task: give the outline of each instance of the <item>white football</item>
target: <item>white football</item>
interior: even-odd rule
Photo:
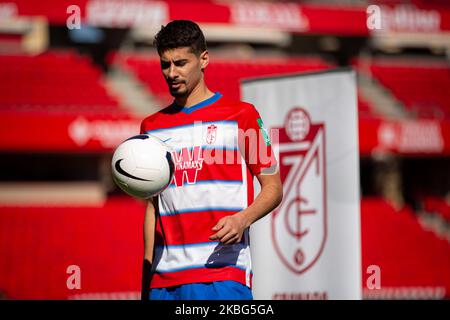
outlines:
[[[113,155],[112,162],[112,172],[114,180],[119,187],[129,195],[143,199],[147,199],[160,193],[169,185],[173,177],[174,169],[170,148],[161,140],[149,134],[140,134],[127,139],[118,146]]]

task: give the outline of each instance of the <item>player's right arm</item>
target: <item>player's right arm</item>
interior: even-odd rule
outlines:
[[[146,211],[145,211],[143,231],[144,233],[144,255],[143,266],[142,279],[141,300],[149,300],[150,284],[152,275],[151,273],[153,256],[155,235],[156,210],[157,198],[151,198],[147,203]]]

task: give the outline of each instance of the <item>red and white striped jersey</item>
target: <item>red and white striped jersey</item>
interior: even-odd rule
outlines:
[[[222,217],[234,214],[248,207],[254,199],[253,178],[263,170],[276,164],[267,134],[263,129],[260,117],[253,105],[244,102],[227,100],[218,92],[214,96],[194,106],[186,108],[174,104],[144,119],[141,125],[141,133],[146,133],[156,136],[173,149],[172,156],[175,166],[174,178],[168,188],[159,195],[155,239],[154,272],[151,288],[166,287],[190,283],[234,280],[251,287],[251,260],[249,244],[249,229],[245,231],[242,242],[232,245],[223,245],[208,239],[213,233],[212,228]]]

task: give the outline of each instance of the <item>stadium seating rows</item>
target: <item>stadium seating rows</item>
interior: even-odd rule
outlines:
[[[213,58],[214,62],[209,65],[205,72],[209,88],[214,91],[218,91],[232,99],[240,99],[240,80],[265,76],[273,76],[291,74],[302,72],[325,70],[335,66],[317,57],[305,57],[303,58],[256,58],[247,60],[227,58]],[[167,89],[167,85],[164,81],[161,72],[159,59],[156,57],[143,56],[132,54],[117,54],[111,61],[121,66],[134,73],[140,81],[144,83],[150,92],[162,101],[162,103],[169,103],[173,100],[169,95]],[[361,116],[372,116],[372,108],[369,102],[358,97],[359,112]]]
[[[360,95],[358,93],[358,98],[357,96],[358,102],[358,114],[360,118],[369,117],[375,117],[375,115],[373,111],[373,106],[366,100]]]
[[[446,8],[450,7],[450,3],[446,0],[410,0],[409,2],[412,4],[417,6],[421,8],[423,7],[436,9],[437,8]],[[376,4],[395,5],[402,5],[407,4],[409,3],[403,0],[377,0],[369,3],[373,3]]]
[[[239,80],[245,78],[267,75],[272,75],[305,71],[319,70],[327,68],[327,64],[318,59],[296,59],[298,60],[262,59],[249,61],[235,60],[216,59],[208,67],[206,71],[208,79],[208,85],[211,85],[213,90],[218,90],[231,98],[239,98]],[[152,93],[163,98],[167,97],[167,86],[162,77],[159,59],[155,57],[150,58],[130,55],[128,56],[119,57],[119,61],[123,61],[128,68],[136,73],[139,79],[145,83]]]
[[[436,214],[446,221],[450,223],[450,207],[449,203],[445,201],[445,199],[438,197],[432,196],[428,196],[423,199],[423,209],[427,212],[432,214]]]
[[[112,197],[101,207],[0,207],[0,250],[2,257],[0,265],[0,289],[4,290],[11,298],[30,299],[60,299],[73,298],[73,294],[83,294],[107,292],[138,292],[140,287],[141,261],[143,247],[142,240],[142,229],[144,204],[127,197]],[[398,211],[380,198],[364,198],[361,203],[362,253],[362,282],[364,287],[368,276],[365,270],[371,265],[379,265],[381,272],[381,287],[386,288],[412,288],[421,287],[444,288],[446,298],[450,297],[450,247],[449,243],[436,237],[432,232],[424,231],[411,210],[407,208]],[[69,265],[77,265],[81,268],[82,290],[71,291],[67,288],[66,282],[70,275],[65,271]]]
[[[428,287],[445,288],[447,298],[450,294],[450,276],[448,272],[450,268],[450,244],[445,240],[439,238],[432,232],[423,229],[411,209],[406,207],[398,211],[386,202],[378,198],[365,198],[361,204],[362,254],[363,271],[370,265],[377,265],[381,268],[382,287]],[[363,274],[363,284],[368,276]]]
[[[57,111],[67,113],[100,113],[125,112],[126,110],[119,105],[116,99],[109,94],[102,82],[102,73],[89,59],[71,51],[50,51],[38,56],[0,56],[0,84],[2,88],[0,95],[0,110],[19,111]],[[430,69],[422,68],[410,69],[389,67],[386,72],[386,66],[373,64],[371,68],[374,75],[380,78],[381,82],[389,88],[412,109],[419,110],[421,116],[440,116],[450,113],[450,103],[445,90],[450,83],[450,69],[437,69],[429,73]],[[307,58],[260,58],[251,60],[215,58],[206,71],[211,89],[235,99],[240,99],[240,80],[249,78],[330,69],[333,65],[317,57]],[[167,86],[162,77],[158,58],[131,54],[116,54],[113,61],[133,72],[162,103],[169,103],[172,99],[167,91]],[[370,117],[374,115],[371,103],[358,96],[359,116]]]
[[[143,203],[128,199],[110,199],[101,207],[0,207],[0,290],[4,291],[9,298],[20,299],[67,299],[78,293],[131,292],[139,291],[143,249],[142,230],[144,207]],[[81,273],[81,290],[69,290],[66,283],[71,274],[66,272],[70,265],[79,266]]]
[[[123,112],[115,98],[109,95],[101,80],[102,72],[86,57],[79,55],[72,51],[51,51],[35,56],[16,56],[0,55],[0,85],[2,89],[0,95],[0,110],[28,111],[41,110],[45,112],[60,111],[67,113],[72,110],[78,113],[82,112]]]
[[[404,104],[407,110],[419,118],[428,118],[441,119],[450,117],[450,96],[447,89],[450,88],[450,66],[446,65],[421,62],[416,63],[412,62],[404,62],[400,63],[393,61],[386,61],[380,60],[372,63],[370,69],[373,76],[378,79],[381,84],[390,90],[393,95]]]

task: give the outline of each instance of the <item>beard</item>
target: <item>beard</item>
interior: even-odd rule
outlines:
[[[188,95],[188,91],[186,89],[182,90],[176,89],[169,89],[171,95],[175,98],[183,98],[187,96]]]
[[[184,82],[180,82],[181,86],[178,88],[172,88],[169,83],[169,91],[172,96],[176,98],[182,98],[187,96],[189,92],[188,91],[185,83]]]

